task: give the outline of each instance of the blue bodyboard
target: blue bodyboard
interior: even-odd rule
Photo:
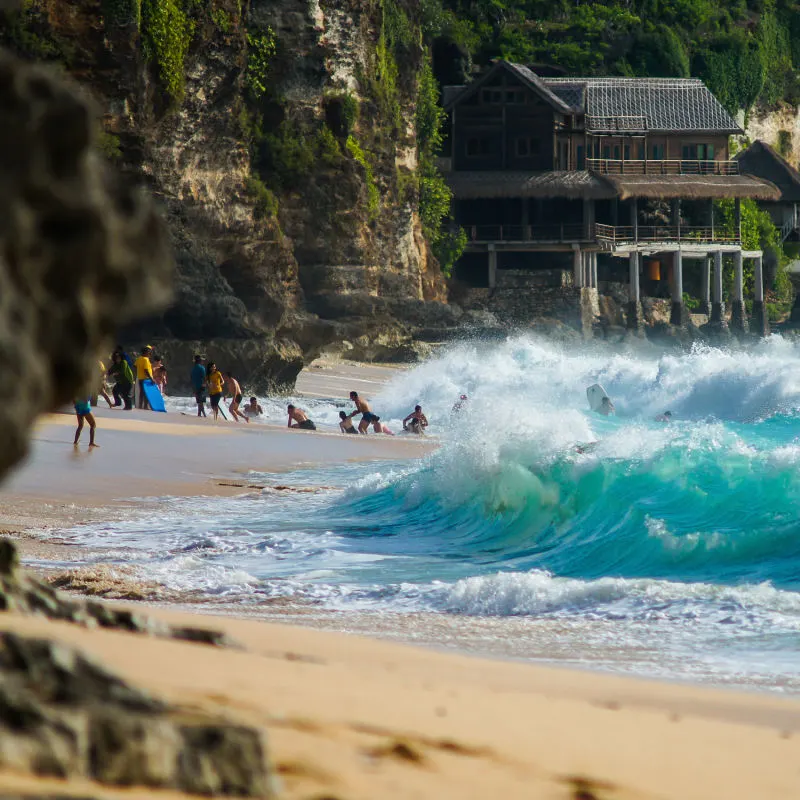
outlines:
[[[158,412],[166,412],[166,410],[163,397],[157,385],[151,379],[146,379],[143,384],[145,395],[152,410]]]

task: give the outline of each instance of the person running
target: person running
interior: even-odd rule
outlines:
[[[424,414],[420,405],[416,405],[413,412],[410,413],[403,421],[403,430],[417,434],[422,434],[428,426],[428,421]]]
[[[248,418],[262,416],[264,412],[262,408],[258,403],[257,398],[254,396],[249,398],[249,403],[244,407],[243,412]]]
[[[298,408],[291,404],[287,405],[288,419],[288,427],[306,430],[316,430],[316,425],[307,416],[303,410]]]
[[[152,361],[153,378],[162,395],[165,395],[165,391],[167,383],[167,371],[162,358],[155,355]]]
[[[344,411],[340,411],[339,414],[340,421],[339,426],[342,433],[349,434],[358,434],[358,432],[354,426],[351,418]]]
[[[209,391],[209,397],[213,414],[214,420],[218,419],[220,402],[223,396],[224,380],[222,373],[217,368],[215,362],[208,363],[207,378],[207,383]]]
[[[124,410],[132,410],[131,393],[134,379],[132,370],[120,351],[115,351],[112,354],[112,363],[107,374],[114,382],[112,390],[115,402],[113,406],[118,407],[124,404]]]
[[[153,373],[150,358],[153,348],[149,345],[142,349],[141,354],[136,360],[135,363],[138,391],[138,399],[137,408],[145,410],[149,410],[150,406],[144,391],[144,384],[145,380],[153,380]]]
[[[381,433],[382,431],[380,424],[380,417],[372,412],[370,405],[367,401],[359,397],[357,392],[351,391],[349,397],[355,403],[356,409],[349,415],[349,419],[361,412],[362,418],[358,427],[358,432],[362,434],[366,434],[370,424],[372,424],[375,433]]]
[[[203,357],[198,354],[194,356],[194,365],[190,374],[190,381],[192,385],[197,406],[197,416],[206,418],[205,407],[205,397],[207,385],[207,372],[203,363]]]
[[[100,446],[95,443],[96,422],[92,413],[90,399],[85,399],[75,399],[74,406],[77,418],[77,428],[74,439],[74,447],[78,447],[80,437],[84,426],[84,422],[88,422],[90,429],[90,433],[89,450]]]
[[[238,421],[240,418],[249,423],[249,418],[238,410],[243,399],[242,391],[239,382],[233,376],[231,372],[225,372],[225,383],[228,394],[232,397],[232,401],[228,407],[235,421]]]

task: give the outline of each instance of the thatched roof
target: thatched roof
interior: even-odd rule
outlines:
[[[455,171],[444,174],[456,198],[460,199],[513,198],[525,197],[532,198],[548,198],[599,199],[615,197],[616,191],[602,178],[585,171],[531,173],[527,172],[502,171]]]
[[[778,187],[781,193],[781,200],[791,203],[800,202],[800,172],[796,169],[763,140],[757,140],[747,148],[733,157],[739,162],[740,170],[747,173],[769,181]]]
[[[624,200],[635,197],[654,199],[682,198],[689,199],[716,198],[752,198],[758,200],[777,200],[780,196],[780,190],[770,182],[748,175],[721,176],[717,175],[665,175],[607,176],[602,178],[613,187],[614,193],[619,199]]]
[[[457,199],[528,198],[608,199],[616,197],[623,200],[635,197],[657,199],[680,198],[692,199],[733,197],[763,200],[776,200],[781,196],[778,188],[769,182],[749,175],[720,176],[714,175],[630,175],[618,176],[598,175],[585,171],[531,173],[516,171],[455,171],[444,174],[448,183]]]

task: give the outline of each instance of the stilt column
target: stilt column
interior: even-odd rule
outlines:
[[[743,299],[743,255],[741,250],[738,250],[733,253],[734,258],[734,286],[731,310],[730,328],[737,334],[743,334],[747,332],[748,326]]]
[[[579,289],[583,284],[582,277],[582,267],[583,263],[582,252],[578,246],[573,251],[573,258],[574,286]]]
[[[684,327],[688,321],[688,315],[683,300],[682,252],[678,250],[673,253],[672,299],[672,306],[670,324],[677,326]]]
[[[494,244],[488,244],[488,285],[490,289],[494,289],[496,286],[497,272],[497,253]]]
[[[701,290],[702,294],[701,301],[700,312],[710,317],[711,309],[711,258],[705,258],[702,262],[702,273]]]
[[[763,256],[757,256],[754,260],[754,292],[753,313],[751,323],[751,331],[758,336],[768,336],[770,332],[768,316],[764,300],[763,275]]]
[[[627,311],[627,327],[632,330],[643,331],[644,325],[643,312],[640,300],[640,254],[634,251],[629,254],[629,299]]]
[[[725,313],[724,304],[722,300],[722,269],[723,263],[721,250],[714,253],[714,271],[712,283],[712,303],[709,324],[719,328],[727,328],[727,323],[725,319]]]
[[[598,255],[595,251],[590,254],[591,262],[591,286],[597,289],[598,285]]]

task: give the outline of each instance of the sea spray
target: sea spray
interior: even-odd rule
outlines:
[[[547,646],[576,663],[596,664],[602,649],[604,666],[659,675],[657,663],[690,678],[799,690],[800,652],[800,347],[777,336],[742,351],[695,346],[689,353],[664,355],[646,344],[620,352],[598,345],[557,345],[522,335],[499,344],[464,343],[409,371],[403,371],[370,400],[374,409],[394,427],[419,402],[441,447],[418,461],[327,467],[280,477],[287,484],[331,487],[303,495],[269,492],[238,498],[164,501],[140,517],[72,532],[73,539],[91,547],[108,546],[118,562],[146,564],[149,578],[208,600],[252,607],[278,599],[351,613],[424,612],[462,620],[459,636],[470,637],[469,618],[505,620],[518,638],[522,619],[538,634],[526,647],[505,640],[500,622],[492,651],[546,658]],[[615,402],[619,415],[604,419],[587,411],[585,387],[601,382]],[[335,430],[343,400],[303,401],[322,429]],[[283,401],[264,402],[268,421],[283,422]],[[674,412],[671,424],[655,420],[665,409]],[[452,407],[462,393],[470,398],[459,412]]]

